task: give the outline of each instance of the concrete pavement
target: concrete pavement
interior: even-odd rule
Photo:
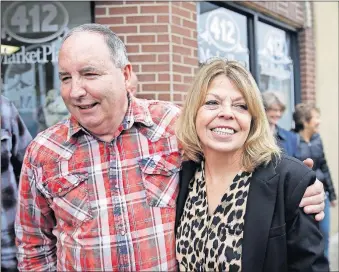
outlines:
[[[330,271],[334,271],[338,272],[339,270],[339,254],[338,250],[339,244],[339,236],[337,232],[336,234],[331,236],[330,241],[329,255],[330,267]]]

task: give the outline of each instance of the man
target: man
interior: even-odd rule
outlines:
[[[18,112],[13,103],[3,96],[1,96],[1,271],[17,271],[17,265],[15,239],[14,224],[18,194],[18,186],[21,167],[23,161],[25,150],[29,143],[32,139],[25,125],[19,115]]]
[[[176,199],[178,192],[178,175],[182,161],[179,147],[174,132],[174,125],[180,110],[170,102],[139,100],[130,95],[127,90],[131,79],[131,65],[128,61],[125,46],[117,36],[107,28],[96,24],[89,24],[76,27],[65,37],[59,52],[59,71],[61,83],[61,95],[71,115],[69,119],[53,126],[37,136],[28,148],[22,172],[20,192],[21,198],[16,224],[19,265],[20,270],[97,271],[123,271],[152,270],[168,271],[176,269],[174,228]],[[314,198],[322,201],[323,194],[314,194],[321,186],[312,186],[308,193],[315,196],[304,200],[316,204]],[[309,207],[319,211],[324,208],[321,204]]]

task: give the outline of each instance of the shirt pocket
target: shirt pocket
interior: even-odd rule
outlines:
[[[155,207],[174,208],[176,204],[176,199],[178,195],[179,172],[181,165],[181,160],[179,152],[174,152],[169,155],[165,155],[161,156],[157,155],[150,157],[144,158],[139,161],[139,165],[141,169],[142,181],[145,188],[147,200],[150,206]]]
[[[71,173],[69,174],[60,176],[55,178],[51,178],[45,181],[44,188],[48,193],[52,199],[51,206],[55,214],[56,220],[60,219],[67,224],[75,227],[79,226],[83,223],[92,219],[93,217],[91,212],[88,194],[87,184],[88,174],[86,173]]]

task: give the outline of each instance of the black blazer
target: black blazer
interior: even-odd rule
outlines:
[[[244,229],[242,249],[242,272],[250,272],[263,271],[267,272],[298,271],[310,272],[315,271],[329,271],[328,262],[324,256],[324,243],[316,221],[312,215],[307,215],[298,206],[307,187],[315,181],[315,173],[298,160],[287,156],[282,156],[281,160],[256,168],[252,175],[244,221]],[[188,194],[188,185],[193,176],[198,165],[191,161],[186,161],[183,165],[180,175],[180,188],[177,205],[175,229],[177,229]]]

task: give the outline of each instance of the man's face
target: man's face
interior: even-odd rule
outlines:
[[[61,95],[69,111],[78,121],[81,125],[96,135],[110,134],[114,133],[117,126],[122,121],[127,109],[128,101],[127,97],[126,86],[130,78],[130,65],[127,65],[123,68],[116,68],[112,60],[109,49],[102,35],[96,33],[82,32],[72,34],[63,44],[59,53],[59,72],[61,83]]]

